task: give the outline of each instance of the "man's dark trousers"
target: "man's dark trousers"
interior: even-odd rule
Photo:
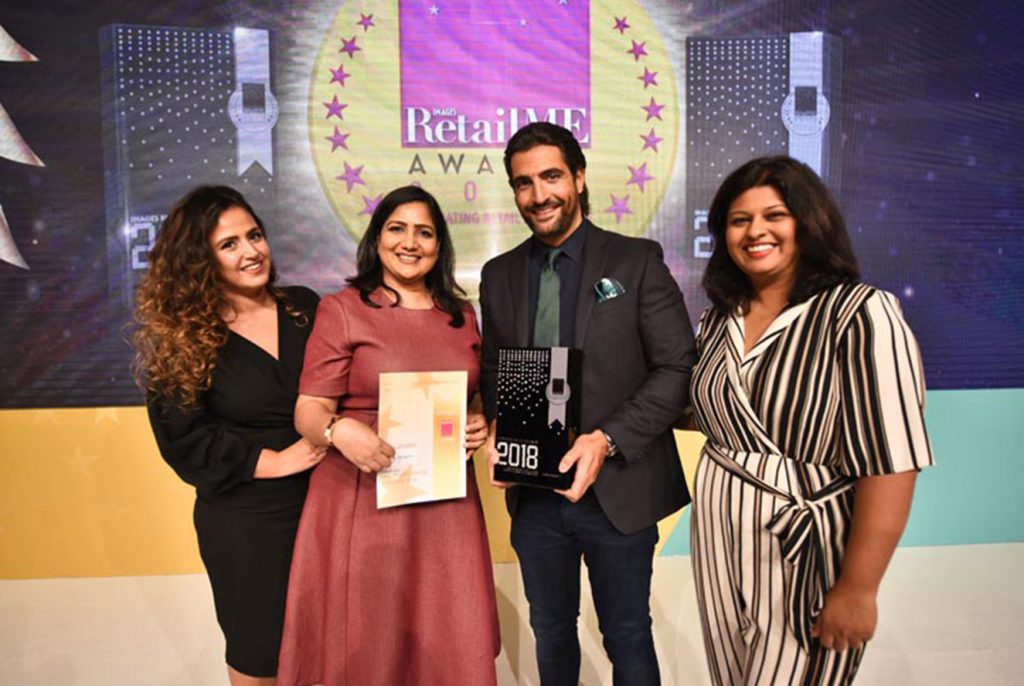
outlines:
[[[624,535],[616,530],[602,511],[593,492],[588,492],[580,502],[574,503],[552,492],[525,488],[519,496],[517,512],[512,524],[511,540],[519,558],[530,609],[530,621],[536,640],[539,673],[544,686],[575,686],[579,684],[580,652],[577,629],[580,599],[580,557],[585,561],[606,650],[614,666],[614,683],[618,686],[646,686],[660,683],[658,665],[654,648],[649,610],[650,585],[655,545],[658,539],[657,526],[646,527],[635,533]]]

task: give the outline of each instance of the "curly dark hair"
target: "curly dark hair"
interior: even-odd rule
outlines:
[[[509,139],[504,152],[504,164],[510,185],[512,185],[511,159],[514,154],[527,151],[541,145],[556,146],[562,153],[563,159],[573,177],[581,170],[586,171],[586,160],[579,143],[571,131],[555,124],[541,121],[528,124],[520,129]],[[583,217],[589,216],[589,190],[585,183],[580,198],[580,207]]]
[[[369,225],[357,248],[357,274],[347,279],[348,283],[359,290],[361,300],[370,307],[380,308],[370,297],[375,290],[383,289],[389,292],[395,299],[393,306],[400,306],[400,296],[395,290],[384,283],[383,268],[378,247],[381,234],[388,219],[399,206],[409,203],[424,203],[427,207],[434,225],[438,242],[438,259],[426,278],[426,284],[436,306],[450,316],[449,326],[460,328],[465,322],[464,308],[468,305],[464,290],[456,283],[454,275],[455,263],[454,247],[447,222],[437,200],[427,191],[417,186],[405,186],[393,190],[384,196],[372,214]]]
[[[835,285],[859,281],[859,267],[840,211],[830,192],[813,170],[803,163],[787,156],[770,156],[751,160],[729,174],[716,192],[708,213],[708,227],[714,238],[714,246],[703,277],[703,285],[714,307],[724,313],[730,313],[739,307],[745,309],[754,295],[754,286],[729,256],[725,240],[729,209],[737,198],[749,189],[760,186],[770,186],[777,191],[796,222],[796,239],[799,250],[799,260],[796,278],[789,300],[791,306]]]
[[[200,395],[210,387],[219,349],[227,342],[229,331],[222,314],[233,310],[225,292],[209,238],[224,211],[237,207],[249,213],[265,235],[264,223],[239,192],[227,186],[200,186],[189,192],[176,203],[164,221],[149,256],[149,267],[137,288],[132,341],[136,351],[132,366],[136,381],[147,391],[184,408],[194,407]],[[288,314],[301,322],[307,315],[295,310],[283,292],[273,286],[277,274],[272,262],[267,290],[275,299],[284,303]]]

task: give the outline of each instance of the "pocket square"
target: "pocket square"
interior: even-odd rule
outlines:
[[[624,294],[625,290],[621,283],[612,278],[607,277],[603,277],[594,284],[594,288],[597,294],[598,302],[602,303]]]

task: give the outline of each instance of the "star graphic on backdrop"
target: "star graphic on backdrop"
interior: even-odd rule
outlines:
[[[379,194],[378,196],[374,197],[363,195],[364,207],[360,212],[359,215],[366,215],[371,216],[383,198],[383,194]]]
[[[628,194],[619,200],[614,194],[610,194],[612,205],[603,211],[607,213],[611,213],[615,215],[617,224],[621,223],[622,216],[626,214],[634,214],[628,205],[630,196]]]
[[[653,118],[662,119],[661,115],[661,111],[666,106],[657,104],[654,98],[652,97],[649,104],[640,108],[647,112],[647,117],[646,122]]]
[[[633,46],[626,52],[634,56],[635,61],[639,61],[640,56],[647,56],[648,54],[645,47],[646,46],[646,42],[637,43],[635,40],[631,40]]]
[[[636,168],[629,165],[626,166],[630,171],[631,177],[626,183],[627,186],[633,184],[637,185],[643,193],[644,192],[646,182],[653,180],[655,178],[647,173],[647,162],[645,162]]]
[[[121,425],[121,420],[117,408],[96,408],[94,422],[94,426],[98,426],[105,422],[111,422],[116,425]]]
[[[56,425],[58,425],[59,421],[55,410],[51,409],[43,409],[39,410],[35,410],[32,414],[34,419],[34,424],[39,424],[44,422]]]
[[[345,52],[350,58],[354,57],[354,53],[362,50],[356,45],[357,39],[354,35],[350,40],[342,39],[342,46],[339,50],[339,52]]]
[[[339,82],[344,88],[345,84],[345,80],[351,76],[351,74],[346,73],[343,64],[336,69],[331,68],[332,77],[330,83]]]
[[[521,19],[519,23],[520,27],[525,28],[527,27],[528,23],[526,19]]]
[[[349,150],[346,140],[350,135],[350,133],[341,133],[338,127],[335,125],[333,135],[324,138],[332,143],[331,153],[335,151],[340,147]]]
[[[431,16],[436,16],[440,13],[440,8],[435,4],[434,4],[429,8],[429,12]]]
[[[360,13],[360,20],[357,21],[356,24],[362,26],[365,33],[370,27],[375,26],[373,20],[373,14],[365,15],[367,14]]]
[[[568,6],[568,0],[559,0],[559,5],[562,6]]]
[[[337,95],[334,95],[331,102],[325,102],[321,103],[327,108],[326,120],[332,116],[336,116],[340,119],[344,119],[343,110],[349,105],[339,102]]]
[[[651,149],[656,153],[658,152],[658,145],[664,138],[656,136],[655,129],[652,127],[649,134],[645,135],[640,134],[640,137],[644,142],[642,150]]]
[[[615,25],[612,30],[618,30],[620,33],[620,35],[625,33],[623,32],[630,27],[627,21],[627,17],[617,18],[616,16],[615,21]]]
[[[345,174],[334,177],[338,180],[345,181],[347,188],[347,192],[351,193],[352,189],[357,185],[367,186],[361,178],[362,171],[365,165],[361,165],[354,168],[344,161]]]
[[[647,67],[644,67],[644,72],[642,76],[636,77],[642,81],[645,89],[649,86],[658,86],[656,79],[658,72],[654,72],[650,71]]]
[[[95,463],[100,459],[100,455],[98,454],[84,452],[80,443],[76,443],[74,451],[71,455],[64,458],[68,465],[68,472],[75,475],[82,476],[94,476],[93,468]]]

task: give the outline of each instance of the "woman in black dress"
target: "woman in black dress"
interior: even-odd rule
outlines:
[[[232,685],[274,684],[293,543],[308,484],[308,472],[326,453],[294,431],[293,415],[304,350],[318,302],[317,294],[304,287],[278,288],[263,225],[241,194],[225,186],[202,186],[185,195],[170,212],[149,255],[149,269],[138,290],[135,314],[136,373],[146,390],[150,422],[162,456],[182,479],[196,487],[194,521],[201,555],[211,581],[218,620],[225,636],[229,680]]]

